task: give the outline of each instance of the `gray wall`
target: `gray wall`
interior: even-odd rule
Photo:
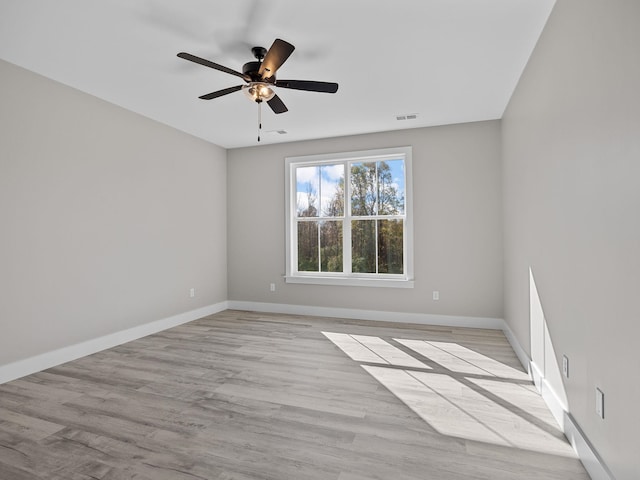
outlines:
[[[430,314],[502,318],[502,261],[500,123],[494,121],[424,129],[417,129],[285,144],[236,149],[228,151],[228,257],[229,267],[228,284],[230,300]],[[284,158],[290,156],[362,150],[407,145],[413,146],[415,289],[305,285],[284,283],[285,261],[285,237]],[[432,301],[432,290],[440,291],[440,301]],[[273,281],[278,288],[271,294],[269,286]]]
[[[4,62],[0,62],[0,263],[0,365],[226,300],[226,151],[205,142]],[[189,299],[190,287],[196,287],[196,298]]]
[[[0,61],[0,365],[217,302],[232,300],[467,316],[504,317],[521,343],[537,362],[553,388],[565,395],[571,414],[619,480],[637,478],[640,389],[640,357],[634,348],[640,333],[640,217],[640,54],[640,2],[633,0],[559,0],[502,121],[410,130],[227,151]],[[411,145],[414,153],[415,289],[387,289],[284,284],[284,157]],[[539,304],[547,332],[539,361],[531,344],[531,304]],[[594,387],[606,392],[604,422],[594,414]],[[556,374],[562,353],[571,359],[571,377],[565,381]],[[535,281],[538,298],[530,298],[530,270]],[[431,301],[431,290],[440,290],[441,301]],[[190,287],[198,289],[196,299],[187,298]],[[268,292],[271,281],[277,284],[277,292]]]
[[[505,219],[505,318],[524,347],[529,347],[529,267],[533,275],[555,353],[543,367],[544,371],[557,370],[563,353],[570,358],[570,379],[554,376],[549,380],[556,391],[566,390],[570,412],[618,480],[637,479],[640,471],[638,432],[640,428],[640,357],[637,345],[640,338],[640,102],[640,2],[617,0],[559,0],[503,118],[504,205]],[[605,420],[595,415],[595,386],[605,391]]]

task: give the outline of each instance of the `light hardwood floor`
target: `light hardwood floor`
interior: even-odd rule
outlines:
[[[450,328],[227,311],[41,372],[0,386],[0,480],[45,479],[74,480],[186,480],[201,479],[338,480],[585,479],[589,478],[530,382],[501,331]]]

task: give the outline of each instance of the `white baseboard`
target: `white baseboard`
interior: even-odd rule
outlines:
[[[539,379],[539,385],[538,389],[547,406],[558,423],[589,474],[592,480],[613,480],[614,478],[572,416],[567,410],[567,408],[545,378],[541,376]],[[539,372],[539,369],[532,363],[532,371]]]
[[[573,418],[569,413],[565,412],[564,427],[564,432],[590,476],[592,480],[614,480],[613,476],[606,466],[599,457],[597,453],[579,427]]]
[[[542,393],[543,389],[542,380],[543,382],[544,376],[543,371],[534,362],[530,361],[529,364],[529,372],[533,382],[539,392]]]
[[[547,406],[558,424],[564,433],[565,429],[565,420],[568,408],[565,403],[552,387],[545,377],[541,376],[539,379],[539,386],[534,380],[534,382]],[[531,372],[540,372],[539,368],[532,361],[531,366]]]
[[[525,370],[527,370],[530,376],[532,375],[530,368],[530,360],[528,355],[522,347],[518,341],[516,336],[506,322],[503,319],[501,328],[511,346],[519,360]]]
[[[584,466],[592,480],[614,480],[613,476],[590,443],[569,412],[567,407],[547,381],[543,371],[538,365],[531,361],[513,333],[505,322],[504,332],[514,351],[529,373],[532,380],[543,399]]]
[[[480,328],[502,330],[504,323],[502,319],[486,317],[473,317],[427,314],[395,312],[389,312],[370,310],[299,305],[238,301],[229,300],[228,305],[229,309],[253,311],[259,312],[304,315],[366,320],[433,325],[457,327]]]
[[[124,330],[41,354],[25,359],[0,366],[0,384],[56,366],[136,339],[204,317],[228,309],[227,301],[218,303]]]

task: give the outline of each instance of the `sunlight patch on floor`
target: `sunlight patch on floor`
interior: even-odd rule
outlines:
[[[379,337],[323,332],[325,336],[391,392],[440,434],[467,440],[567,457],[575,457],[575,453],[558,427],[526,373],[457,343],[402,339],[385,340]]]
[[[381,338],[372,336],[354,335],[326,332],[321,333],[330,340],[352,359],[359,362],[383,364],[405,367],[423,368],[428,369],[427,365],[396,347],[390,344]]]
[[[470,391],[465,391],[464,386],[445,375],[433,375],[433,379],[422,378],[418,373],[382,367],[363,365],[362,367],[395,395],[424,420],[441,434],[505,446],[512,446],[508,439],[502,436],[484,421],[460,406],[461,399],[465,397],[473,397]]]
[[[421,355],[428,358],[449,370],[460,373],[499,377],[508,379],[528,381],[530,380],[527,373],[504,364],[456,343],[415,340],[394,339],[394,340]]]

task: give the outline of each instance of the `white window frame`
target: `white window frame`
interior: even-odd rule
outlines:
[[[285,279],[286,283],[381,287],[414,288],[413,269],[413,208],[412,185],[412,146],[400,147],[339,153],[289,157],[285,158],[286,250],[286,270]],[[351,273],[335,272],[297,272],[297,239],[296,216],[297,209],[295,168],[302,166],[310,166],[343,162],[347,165],[351,162],[373,162],[386,160],[404,159],[405,191],[403,250],[404,274]],[[350,221],[345,221],[342,236],[350,239],[351,235]],[[344,264],[351,264],[351,250],[343,247]],[[350,182],[347,182],[345,169],[345,196],[350,199]],[[345,210],[350,208],[350,203],[345,198]],[[317,217],[320,222],[323,217]]]

